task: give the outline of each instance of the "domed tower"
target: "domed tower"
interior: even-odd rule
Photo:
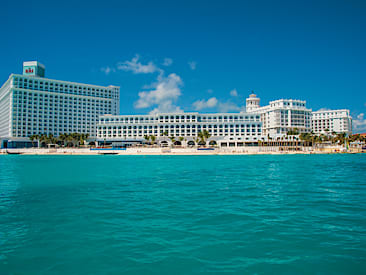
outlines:
[[[255,111],[259,106],[260,108],[260,98],[258,98],[256,94],[252,93],[253,94],[250,94],[249,98],[246,99],[246,112],[251,112]]]

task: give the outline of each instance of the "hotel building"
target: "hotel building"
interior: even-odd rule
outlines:
[[[260,106],[260,100],[255,94],[251,94],[246,100],[246,112],[236,113],[220,113],[202,114],[195,112],[146,115],[119,115],[120,88],[116,86],[99,86],[49,79],[45,78],[45,67],[37,61],[23,63],[23,75],[11,74],[9,78],[0,89],[0,135],[1,147],[23,147],[32,146],[28,136],[35,135],[52,134],[56,137],[63,133],[71,133],[75,132],[89,134],[91,138],[104,143],[108,142],[115,145],[121,144],[143,142],[145,136],[155,135],[158,142],[169,142],[169,137],[173,137],[186,145],[197,145],[199,132],[208,131],[211,136],[209,142],[221,145],[233,142],[239,146],[249,145],[272,138],[277,138],[287,134],[291,130],[298,129],[299,133],[304,133],[313,131],[317,134],[331,132],[352,134],[352,120],[348,110],[312,111],[306,107],[306,102],[301,100],[283,99],[272,101],[266,106]]]
[[[262,123],[258,114],[235,113],[228,113],[202,114],[195,112],[191,113],[175,113],[147,115],[117,115],[119,116],[107,115],[101,116],[97,128],[97,135],[99,143],[106,141],[112,142],[112,144],[117,145],[134,141],[143,141],[145,136],[153,135],[157,137],[158,143],[163,142],[169,142],[169,137],[173,137],[177,140],[181,137],[187,145],[196,145],[197,141],[198,133],[205,130],[209,132],[212,137],[208,140],[213,144],[217,144],[222,141],[232,141],[237,142],[239,146],[259,141],[262,137]]]
[[[345,133],[348,135],[352,135],[352,118],[350,115],[350,111],[346,109],[341,109],[339,110],[327,110],[321,111],[323,110],[317,111],[312,113],[312,129],[315,134],[324,134],[341,133]]]
[[[263,126],[263,135],[266,136],[276,137],[287,134],[288,131],[298,129],[299,133],[312,132],[312,126],[311,122],[312,116],[312,110],[307,108],[306,107],[306,101],[290,99],[282,99],[269,102],[269,105],[260,107],[260,99],[255,94],[251,94],[246,100],[246,109],[247,113],[260,115]]]
[[[0,89],[0,138],[2,142],[2,147],[13,146],[13,147],[22,146],[20,147],[29,146],[29,136],[37,134],[51,134],[58,136],[63,133],[71,133],[75,132],[88,134],[92,137],[96,138],[96,126],[100,115],[107,114],[118,115],[119,111],[120,88],[115,86],[110,86],[106,87],[45,78],[45,67],[37,61],[23,63],[23,75],[11,74],[9,78]]]

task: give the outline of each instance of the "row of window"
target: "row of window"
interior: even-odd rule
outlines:
[[[135,136],[144,137],[144,136],[153,134],[157,136],[164,136],[164,131],[137,131],[139,130],[131,131],[100,131],[100,129],[96,135],[100,138],[108,138],[115,137],[113,138],[119,137],[119,138]],[[261,134],[260,132],[250,131],[242,131],[231,129],[219,129],[221,130],[209,131],[211,135],[216,136],[238,135],[241,136],[256,136]],[[198,132],[194,130],[190,131],[188,130],[186,131],[169,131],[167,136],[197,136]]]
[[[112,98],[117,98],[119,90],[118,88],[114,88],[110,89],[90,86],[88,85],[77,85],[65,82],[31,79],[24,77],[14,77],[13,85],[18,88],[46,91],[57,92],[64,92],[70,94],[84,95],[88,96]]]
[[[164,122],[168,123],[177,122],[212,122],[229,121],[227,120],[234,121],[232,120],[239,121],[255,121],[255,120],[259,121],[260,117],[258,116],[207,116],[185,115],[177,115],[175,116],[165,116],[153,117],[149,116],[143,117],[130,117],[108,118],[101,118],[100,121],[102,123],[154,123],[158,122],[162,123]]]
[[[107,126],[98,126],[99,129],[159,129],[180,129],[178,128],[185,129],[183,128],[191,129],[189,128],[196,129],[207,129],[228,128],[256,128],[261,129],[261,125],[259,123],[258,125],[254,124],[243,124],[239,125],[197,125],[197,128],[196,125],[168,125],[162,126],[164,125],[156,126]]]
[[[290,102],[286,101],[282,101],[280,102],[271,103],[270,105],[271,107],[282,106],[286,106],[301,107],[305,107],[305,103],[301,102],[294,101]]]

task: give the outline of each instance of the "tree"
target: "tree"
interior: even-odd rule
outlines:
[[[34,141],[37,141],[38,145],[36,146],[39,147],[39,140],[40,136],[38,135],[32,135],[29,137],[32,143],[33,148],[34,146]]]
[[[211,134],[206,130],[205,130],[198,132],[198,134],[197,135],[200,142],[206,144],[207,139],[211,137]]]
[[[65,146],[65,142],[67,138],[67,134],[60,134],[58,138],[62,146]]]
[[[299,132],[298,128],[296,128],[289,130],[287,133],[287,135],[298,135],[299,133]]]
[[[80,145],[85,145],[85,141],[89,138],[89,134],[81,133],[82,134],[77,134],[79,135],[79,139]]]
[[[48,138],[47,135],[43,134],[41,134],[40,137],[39,142],[40,140],[41,146],[42,148],[42,144],[45,143],[47,146],[48,142]]]
[[[150,136],[151,142],[152,146],[155,142],[156,138],[156,136],[152,135]]]
[[[176,137],[172,136],[168,138],[170,139],[172,144],[174,144],[175,140],[175,138]]]
[[[203,136],[204,136],[206,140],[210,138],[211,136],[211,134],[206,130],[203,131]]]

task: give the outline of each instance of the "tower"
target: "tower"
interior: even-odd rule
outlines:
[[[45,77],[45,66],[37,61],[30,61],[26,62],[23,62],[23,75],[31,76],[44,77]]]
[[[257,97],[256,94],[252,93],[253,94],[250,94],[249,98],[246,99],[246,110],[247,112],[251,112],[255,111],[259,106],[260,108],[259,102],[260,104],[260,98]]]

